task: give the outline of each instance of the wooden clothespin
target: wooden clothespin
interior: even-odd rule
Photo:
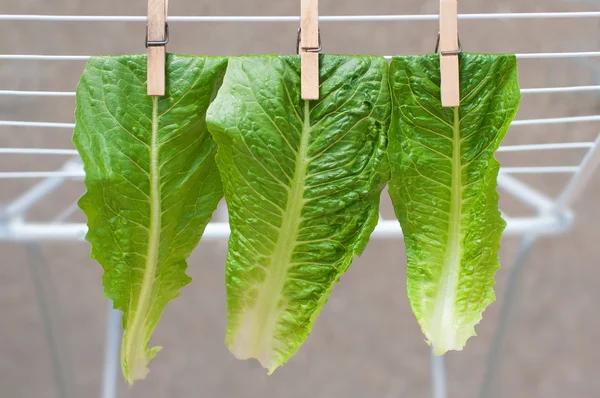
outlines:
[[[319,52],[321,48],[320,36],[318,22],[318,0],[301,0],[301,21],[299,33],[299,51],[301,62],[301,97],[305,100],[317,100],[319,97]]]
[[[461,51],[458,33],[458,9],[457,0],[440,0],[439,33],[439,41],[438,46],[440,54],[441,94],[441,102],[443,107],[456,107],[460,105],[459,74],[459,55]]]
[[[168,0],[148,0],[148,17],[146,47],[147,47],[147,94],[150,96],[165,96],[165,77],[166,45],[169,40],[169,33],[167,21]]]

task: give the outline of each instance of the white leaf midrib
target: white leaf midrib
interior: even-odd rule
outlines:
[[[246,322],[241,322],[242,326],[238,332],[246,336],[235,336],[232,342],[232,351],[240,358],[254,357],[266,368],[272,372],[279,364],[274,356],[278,349],[274,345],[273,335],[280,315],[285,309],[285,305],[278,309],[281,298],[288,270],[291,264],[290,260],[296,245],[304,202],[305,181],[308,163],[307,157],[311,127],[309,101],[304,101],[304,114],[302,132],[294,174],[290,182],[286,207],[284,211],[281,226],[278,230],[278,236],[266,275],[252,309],[246,315]],[[252,330],[243,330],[246,326]]]
[[[450,215],[448,229],[448,238],[446,246],[445,259],[441,275],[440,286],[437,292],[429,337],[435,353],[440,354],[449,349],[455,348],[456,344],[454,333],[457,322],[456,315],[456,295],[462,248],[461,222],[462,218],[462,175],[461,152],[460,119],[459,108],[454,107],[453,112],[453,133],[452,137],[453,151],[451,160],[452,166],[451,194],[450,205]]]
[[[150,189],[149,195],[150,213],[150,226],[148,230],[148,238],[146,258],[142,282],[136,308],[130,315],[130,322],[127,328],[125,346],[125,360],[143,360],[143,363],[127,364],[131,375],[131,366],[144,366],[144,369],[136,369],[134,372],[145,371],[147,350],[144,333],[144,324],[148,314],[156,277],[156,273],[158,265],[159,247],[161,227],[161,196],[159,156],[158,129],[159,120],[158,111],[158,97],[152,97],[152,122],[149,152],[149,163],[150,169],[149,173]]]

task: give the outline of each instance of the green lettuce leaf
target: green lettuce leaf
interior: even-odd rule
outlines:
[[[440,102],[439,54],[422,56],[394,57],[390,69],[390,84],[393,105],[389,149],[391,176],[389,192],[398,218],[404,233],[407,253],[407,288],[410,305],[426,337],[438,356],[449,350],[461,350],[469,337],[475,335],[474,327],[481,320],[483,311],[494,299],[494,275],[499,266],[498,255],[500,238],[505,226],[498,209],[497,178],[500,164],[493,158],[517,110],[520,99],[516,58],[511,55],[486,55],[464,54],[460,55],[460,80],[461,106],[456,108],[442,108]]]
[[[226,272],[228,323],[226,343],[235,356],[240,359],[255,358],[271,373],[293,355],[305,340],[333,287],[354,257],[362,252],[378,220],[379,196],[389,174],[385,152],[391,105],[387,78],[388,66],[382,57],[324,55],[320,57],[320,101],[301,101],[299,57],[295,56],[282,57],[266,55],[235,58],[230,60],[222,88],[207,112],[207,124],[218,145],[217,163],[222,177],[230,216],[231,233]]]
[[[179,295],[178,290],[191,281],[185,273],[187,257],[196,246],[223,192],[214,157],[217,148],[206,129],[205,114],[221,83],[226,68],[227,58],[168,55],[166,65],[167,85],[165,97],[147,97],[146,92],[146,55],[91,58],[87,65],[77,89],[76,124],[73,141],[83,160],[87,192],[78,202],[88,219],[89,232],[86,237],[92,247],[91,255],[104,267],[103,283],[105,294],[123,314],[122,366],[124,375],[129,382],[144,378],[148,371],[147,364],[162,347],[148,348],[148,342],[167,303]]]

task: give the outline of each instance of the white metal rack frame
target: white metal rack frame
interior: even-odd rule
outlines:
[[[522,244],[510,274],[506,293],[501,305],[500,322],[487,363],[479,396],[487,397],[501,350],[507,320],[512,304],[512,292],[516,289],[522,265],[535,241],[542,235],[566,233],[572,225],[571,203],[585,186],[600,163],[600,134],[592,141],[502,146],[500,152],[544,151],[579,149],[585,152],[579,164],[567,166],[521,167],[502,167],[498,182],[500,189],[531,208],[535,215],[526,217],[512,217],[503,213],[508,225],[505,234],[522,236]],[[44,265],[35,249],[35,242],[42,240],[82,240],[86,232],[85,224],[64,222],[78,208],[73,203],[52,221],[44,223],[27,221],[26,214],[38,203],[69,180],[80,180],[85,175],[75,149],[7,148],[0,145],[0,155],[63,156],[68,157],[60,169],[51,171],[0,171],[0,184],[7,179],[36,179],[40,181],[13,201],[0,208],[0,240],[25,241],[31,249],[32,261]],[[119,371],[120,313],[109,309],[109,321],[107,326],[102,398],[116,398],[118,389]],[[147,17],[139,16],[10,15],[0,15],[0,21],[103,22],[145,22]],[[462,14],[458,19],[471,20],[585,18],[600,19],[600,12],[559,12],[544,13]],[[521,181],[516,174],[565,174],[571,176],[562,191],[557,197],[547,196]],[[171,16],[169,22],[255,22],[260,23],[299,22],[299,16]],[[435,21],[439,16],[431,15],[387,15],[321,16],[320,21],[339,22],[382,21]],[[516,129],[534,125],[571,124],[600,121],[600,115],[518,120],[511,125]],[[0,54],[0,61],[85,61],[90,55],[12,54]],[[600,92],[600,85],[584,86],[523,88],[522,95],[542,95],[551,93]],[[443,357],[432,357],[432,393],[435,398],[446,397]],[[73,130],[74,124],[66,123],[0,120],[0,129],[5,126],[31,128]],[[582,52],[532,53],[517,54],[518,59],[573,58],[600,57],[600,51]],[[401,231],[396,220],[387,220],[382,218],[373,235],[373,239],[401,237]],[[75,92],[0,90],[0,96],[75,97]],[[225,239],[229,233],[229,225],[224,222],[212,222],[207,227],[203,239]],[[64,360],[53,358],[57,383],[64,383]],[[60,343],[51,321],[46,324],[49,343],[56,346]],[[63,397],[70,398],[69,388],[63,386],[59,389]]]

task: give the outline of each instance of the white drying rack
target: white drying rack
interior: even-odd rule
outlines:
[[[501,307],[499,324],[487,363],[479,397],[488,397],[501,350],[507,322],[522,265],[535,241],[542,235],[566,233],[570,228],[573,220],[570,205],[592,176],[600,161],[600,134],[594,141],[502,146],[499,152],[534,151],[547,151],[579,148],[585,152],[579,164],[570,166],[518,167],[502,167],[498,180],[500,189],[534,210],[534,216],[512,217],[503,213],[508,225],[505,234],[522,236],[522,243],[511,270],[506,292]],[[0,148],[0,154],[11,154],[39,156],[49,155],[64,156],[68,159],[59,170],[30,172],[20,171],[0,171],[0,186],[5,179],[36,179],[41,181],[8,204],[0,207],[0,240],[35,242],[43,240],[82,240],[86,232],[85,224],[64,222],[78,209],[74,204],[65,209],[53,221],[32,223],[27,220],[26,214],[52,192],[69,180],[81,181],[84,173],[75,149],[15,148]],[[118,393],[120,328],[120,313],[110,308],[105,347],[105,358],[102,391],[102,398],[116,398]],[[0,15],[0,21],[104,22],[145,22],[147,18],[142,16]],[[600,18],[600,12],[563,12],[550,13],[462,14],[458,19],[471,20],[581,18]],[[521,181],[514,175],[558,173],[571,175],[561,193],[555,197],[547,196]],[[72,398],[72,387],[67,386],[66,364],[55,346],[62,344],[53,321],[44,317],[53,359],[55,376],[62,398]],[[168,22],[300,22],[299,17],[249,16],[242,17],[226,16],[172,16]],[[322,16],[320,21],[339,22],[382,21],[429,21],[438,19],[438,15],[420,15]],[[534,125],[567,124],[590,122],[600,122],[600,115],[555,118],[516,120],[511,126],[521,128]],[[432,397],[437,398],[447,397],[443,357],[431,357]],[[0,61],[85,61],[90,55],[38,55],[0,54]],[[541,95],[551,93],[600,92],[600,85],[586,86],[526,88],[521,91],[526,95]],[[516,54],[518,59],[571,58],[600,57],[600,51],[591,52],[539,53]],[[73,123],[60,123],[0,120],[0,126],[73,130]],[[390,238],[399,239],[402,233],[397,221],[381,218],[373,235],[373,239]],[[0,90],[0,96],[66,97],[75,97],[73,92]],[[210,222],[202,239],[225,239],[230,232],[227,222]],[[43,262],[42,256],[36,255],[32,259],[40,264],[32,270],[39,269]],[[39,300],[43,310],[53,310],[45,307],[47,300]],[[47,293],[49,288],[39,285],[39,289]]]

